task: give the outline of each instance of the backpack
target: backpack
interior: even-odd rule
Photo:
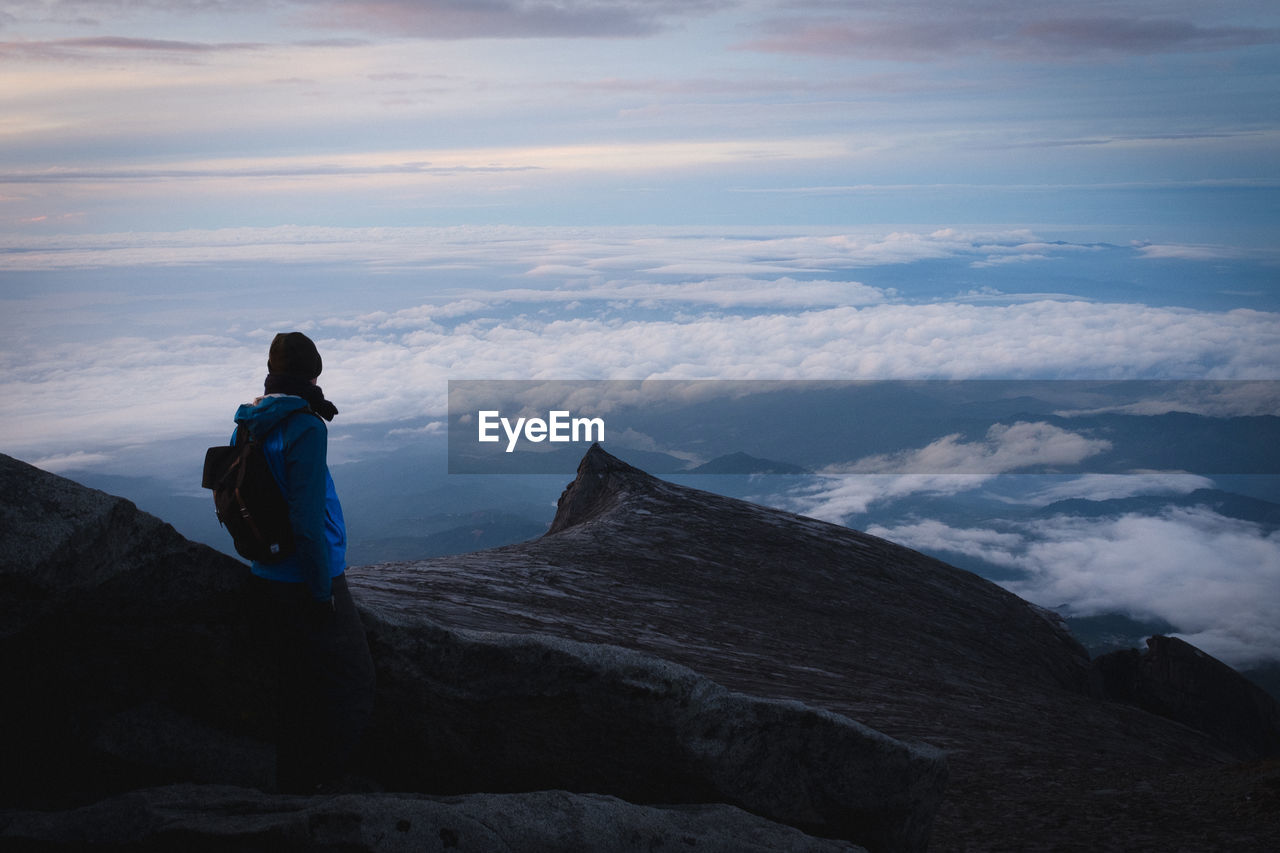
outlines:
[[[295,545],[287,501],[267,462],[262,445],[268,434],[298,412],[314,413],[308,407],[290,412],[260,437],[254,438],[243,424],[237,426],[233,444],[207,448],[201,486],[212,490],[217,518],[231,535],[236,552],[246,559],[264,563],[279,562],[294,552]]]

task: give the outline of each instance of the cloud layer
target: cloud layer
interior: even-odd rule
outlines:
[[[1039,302],[1000,307],[951,304],[843,306],[784,313],[721,314],[697,309],[697,299],[668,303],[660,318],[630,319],[608,307],[562,318],[534,309],[496,315],[479,292],[471,302],[376,315],[335,317],[302,324],[326,353],[325,390],[346,405],[347,422],[367,423],[443,415],[447,378],[807,378],[900,378],[1202,376],[1242,378],[1269,372],[1280,348],[1274,316],[1246,313],[1224,315],[1127,305]],[[261,356],[271,328],[231,334],[112,338],[51,348],[34,343],[5,352],[0,404],[7,452],[67,452],[91,442],[120,445],[136,434],[137,414],[120,403],[146,395],[149,423],[169,434],[191,433],[218,416],[228,399],[241,399],[259,385]],[[1007,459],[1009,435],[994,437],[1003,449],[950,447],[963,455],[975,452],[989,464]],[[1047,436],[1071,444],[1071,436]],[[1087,453],[1088,442],[1070,450]]]
[[[668,226],[522,227],[498,225],[434,227],[347,227],[287,226],[41,235],[0,232],[0,272],[67,270],[108,267],[152,267],[238,263],[350,264],[374,268],[518,267],[526,275],[548,281],[633,274],[681,281],[700,275],[814,274],[927,261],[963,260],[976,270],[1014,264],[1081,259],[1120,247],[1046,239],[1026,228],[887,228],[883,226]],[[404,172],[537,170],[536,164],[506,165],[340,162],[331,159],[327,164],[313,163],[290,173],[288,163],[225,163],[159,173],[104,173],[92,176],[95,181],[127,180],[154,181],[158,188],[216,173],[227,178],[336,177]],[[1161,247],[1167,251],[1152,256],[1147,245],[1126,248],[1128,256],[1159,260],[1202,260],[1210,247]],[[56,183],[66,176],[62,171],[15,177],[15,182]],[[1230,249],[1236,259],[1275,261],[1272,251]],[[975,300],[993,295],[990,288],[968,291]]]
[[[870,528],[868,532],[938,555],[959,554],[1020,571],[1025,578],[1003,583],[1013,592],[1036,603],[1080,616],[1120,612],[1141,619],[1162,619],[1178,627],[1187,641],[1240,668],[1280,658],[1280,533],[1268,533],[1256,525],[1219,515],[1208,508],[1171,508],[1157,516],[1126,514],[1105,518],[1082,518],[1064,515],[1040,521],[1002,525],[1002,529],[958,528],[936,521]]]
[[[62,454],[129,441],[135,416],[119,405],[146,390],[157,428],[181,435],[215,414],[218,400],[241,397],[257,386],[261,349],[274,329],[300,327],[321,342],[331,369],[324,378],[329,391],[348,403],[346,418],[362,423],[441,416],[447,378],[726,379],[1116,378],[1275,379],[1280,357],[1280,324],[1273,313],[1246,310],[1210,311],[1024,293],[1002,298],[998,292],[941,297],[863,282],[927,262],[962,270],[974,260],[1035,252],[1067,268],[1094,249],[1045,241],[1028,232],[738,229],[563,229],[551,228],[347,229],[281,228],[52,237],[0,245],[0,267],[11,275],[62,276],[69,284],[48,291],[40,276],[4,294],[7,330],[0,398],[8,452]],[[1001,469],[1027,445],[1088,453],[1089,443],[1027,424],[979,445],[953,442],[923,452]]]

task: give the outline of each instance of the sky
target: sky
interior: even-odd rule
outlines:
[[[225,439],[234,406],[260,388],[270,336],[294,328],[313,335],[326,361],[321,384],[340,409],[330,452],[340,462],[439,432],[449,379],[1280,378],[1280,7],[1268,1],[881,0],[417,0],[9,0],[0,3],[0,451],[57,470],[142,471],[189,479],[204,446]],[[1009,530],[895,529],[902,542],[999,543],[1030,580],[1022,590],[1039,603],[1092,602],[1107,591],[1142,609],[1141,590],[1173,571],[1185,592],[1160,613],[1193,605],[1203,554],[1231,555],[1227,596],[1214,613],[1280,591],[1280,542],[1265,532],[1186,513],[1151,524]],[[1052,569],[1074,534],[1097,554],[1144,554],[1143,542],[1198,541],[1201,549],[1171,549],[1175,565],[1120,573],[1100,556],[1094,579]],[[1219,645],[1263,651],[1280,659],[1280,639],[1270,634]],[[799,508],[841,519],[821,492]]]
[[[645,224],[1007,223],[1137,227],[1138,231],[1267,247],[1276,220],[1279,11],[1264,0],[1180,0],[887,2],[683,0],[356,0],[151,0],[147,2],[18,1],[0,4],[0,62],[4,65],[0,222],[20,234],[129,232],[272,225]]]

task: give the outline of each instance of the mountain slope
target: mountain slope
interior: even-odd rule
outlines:
[[[731,692],[687,668],[615,646],[541,637],[459,631],[423,618],[382,612],[358,598],[378,678],[375,718],[365,735],[346,796],[323,791],[304,798],[274,793],[273,737],[279,685],[252,602],[259,593],[245,564],[183,539],[173,528],[125,500],[94,491],[0,454],[0,685],[0,850],[332,850],[441,849],[596,853],[693,846],[706,850],[837,850],[922,851],[946,782],[946,761],[937,751],[904,744],[846,718],[802,705]]]
[[[1088,656],[1052,616],[983,579],[897,545],[853,530],[660,481],[595,448],[584,459],[547,535],[531,542],[466,555],[353,569],[352,580],[365,600],[470,628],[547,634],[632,647],[683,663],[738,691],[802,701],[846,715],[900,739],[922,741],[948,750],[952,779],[934,833],[934,849],[988,848],[994,831],[1013,848],[1075,842],[1092,846],[1126,831],[1138,837],[1194,838],[1194,815],[1217,807],[1198,785],[1221,790],[1213,773],[1231,759],[1224,747],[1195,731],[1091,694]],[[1114,799],[1095,792],[1119,790],[1140,806],[1117,813]]]

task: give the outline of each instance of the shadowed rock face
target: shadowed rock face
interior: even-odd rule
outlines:
[[[272,691],[243,615],[243,589],[249,574],[244,564],[181,537],[172,527],[122,501],[0,455],[0,733],[0,795],[5,803],[61,804],[107,792],[179,779],[266,784],[273,758],[261,739],[268,730]]]
[[[486,630],[538,633],[631,647],[692,667],[736,691],[799,701],[847,716],[904,741],[929,743],[947,751],[951,777],[933,834],[933,849],[1148,848],[1164,839],[1176,848],[1198,837],[1257,839],[1257,828],[1235,826],[1217,792],[1231,787],[1212,775],[1233,760],[1232,744],[1102,697],[1086,654],[1053,616],[981,578],[892,543],[849,529],[660,481],[596,448],[584,457],[576,479],[564,490],[551,530],[539,540],[466,555],[353,570],[352,585],[381,610],[427,614],[448,624]]]
[[[692,671],[633,651],[552,638],[448,630],[414,615],[363,608],[379,678],[376,716],[360,769],[386,788],[441,794],[511,792],[506,800],[466,800],[442,817],[437,806],[369,794],[337,802],[299,801],[244,789],[270,787],[272,685],[244,605],[248,569],[239,562],[183,540],[173,529],[124,502],[0,456],[0,594],[11,621],[0,641],[0,792],[0,835],[9,844],[48,842],[71,850],[88,841],[157,845],[192,832],[213,850],[260,845],[275,837],[304,848],[364,849],[369,838],[350,828],[408,810],[431,821],[486,821],[490,809],[502,810],[501,847],[488,847],[472,832],[467,849],[638,850],[691,838],[716,849],[854,849],[850,844],[811,839],[793,829],[858,840],[877,850],[922,850],[943,790],[946,764],[935,750],[903,744],[846,718],[795,703],[731,693]],[[723,806],[672,811],[640,804],[680,802]],[[224,814],[229,799],[260,821]],[[233,791],[215,787],[156,787],[188,782],[239,786]],[[564,788],[581,793],[534,796],[529,791]],[[586,793],[617,795],[634,803],[586,797]],[[559,814],[538,815],[539,804],[562,808]],[[62,810],[41,818],[25,806]],[[136,793],[68,810],[123,791]],[[619,836],[617,821],[636,830]],[[712,822],[697,830],[699,813]]]
[[[1144,654],[1135,649],[1109,653],[1093,661],[1107,696],[1208,733],[1244,755],[1280,756],[1280,705],[1271,696],[1225,664],[1178,638],[1155,636],[1147,640],[1148,649]]]
[[[796,703],[760,699],[730,692],[685,668],[613,646],[584,644],[547,637],[455,633],[414,621],[370,614],[369,630],[379,678],[379,713],[369,752],[381,779],[395,789],[438,792],[539,790],[553,788],[610,793],[636,803],[727,803],[822,836],[850,839],[873,850],[923,850],[944,789],[946,763],[934,749],[908,746],[842,717]]]
[[[657,849],[705,851],[709,853],[866,853],[848,842],[816,838],[724,805],[659,808],[639,806],[611,797],[554,791],[445,797],[386,793],[309,797],[267,794],[254,790],[224,786],[177,785],[136,791],[64,813],[25,812],[0,818],[5,850],[84,851],[87,842],[109,845],[106,849],[226,851],[230,853],[314,853],[319,850],[346,853],[449,850],[458,853],[648,853]]]

